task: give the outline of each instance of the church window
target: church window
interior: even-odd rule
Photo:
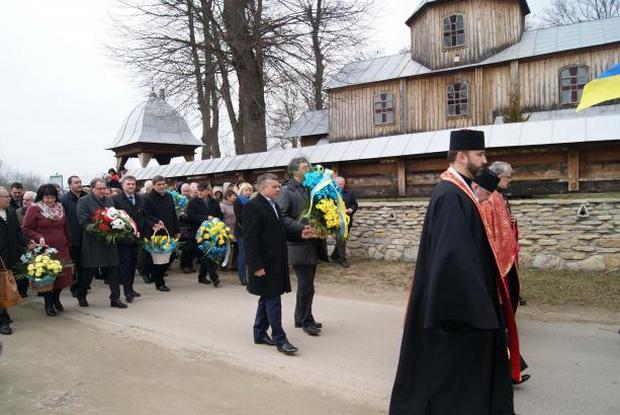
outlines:
[[[580,100],[584,86],[588,82],[589,74],[589,70],[587,66],[572,66],[564,68],[560,71],[560,102],[562,105],[577,104]]]
[[[464,16],[459,14],[446,17],[443,21],[443,44],[444,48],[448,48],[457,47],[461,46],[465,44],[464,21]]]
[[[447,116],[459,116],[468,114],[469,95],[468,91],[469,87],[468,82],[462,81],[448,85],[447,90]]]
[[[389,124],[394,121],[394,110],[393,95],[390,93],[381,93],[375,95],[374,100],[374,125]]]

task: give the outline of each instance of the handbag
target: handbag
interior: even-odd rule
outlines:
[[[0,260],[0,307],[7,309],[21,302],[22,300],[21,295],[19,294],[15,278],[13,274],[6,266],[1,257]]]

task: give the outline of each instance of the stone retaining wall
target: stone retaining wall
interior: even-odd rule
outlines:
[[[528,267],[576,270],[607,271],[620,270],[620,199],[560,200],[541,199],[537,200],[519,200],[511,201],[511,208],[519,223],[521,251],[521,265]],[[361,201],[359,210],[354,217],[354,222],[348,245],[350,255],[376,259],[415,261],[426,208],[428,201],[401,201],[369,202]]]

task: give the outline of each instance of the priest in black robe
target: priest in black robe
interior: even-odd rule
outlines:
[[[497,279],[498,275],[494,254],[489,244],[479,209],[479,203],[471,188],[472,180],[480,169],[486,165],[484,135],[482,131],[461,130],[452,132],[448,157],[450,167],[434,190],[429,204],[421,237],[418,258],[405,323],[398,368],[390,402],[389,415],[514,415],[512,386],[503,314],[498,295]]]

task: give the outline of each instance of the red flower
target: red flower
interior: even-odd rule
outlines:
[[[98,226],[101,231],[105,232],[109,231],[110,227],[105,223],[100,223],[99,226]]]

